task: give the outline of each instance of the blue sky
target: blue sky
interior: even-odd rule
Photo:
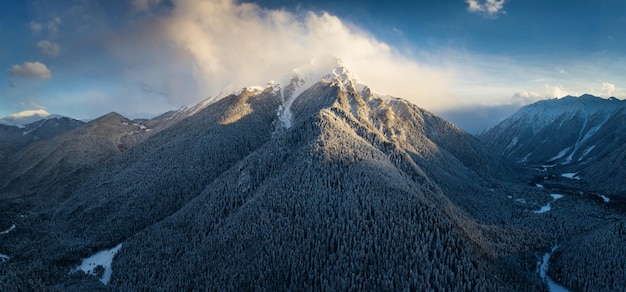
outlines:
[[[149,116],[196,103],[229,87],[262,84],[299,66],[313,58],[329,55],[341,58],[358,77],[378,92],[402,97],[449,119],[473,133],[494,123],[521,106],[540,99],[589,93],[604,97],[626,98],[626,49],[626,1],[567,1],[481,0],[403,1],[293,1],[287,0],[244,2],[229,0],[186,1],[182,0],[77,1],[6,0],[0,12],[0,117],[27,110],[44,109],[48,112],[86,119],[115,111],[131,117]]]

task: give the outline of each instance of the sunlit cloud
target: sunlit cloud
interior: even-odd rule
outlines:
[[[406,56],[362,30],[348,25],[337,17],[328,13],[308,12],[300,16],[286,11],[265,9],[253,4],[244,3],[238,4],[228,0],[210,1],[174,1],[175,7],[170,16],[162,18],[159,28],[162,34],[180,50],[193,59],[193,72],[198,94],[205,97],[215,94],[228,85],[238,87],[255,84],[262,85],[274,78],[282,75],[314,59],[329,56],[339,57],[363,82],[371,86],[373,90],[388,94],[405,97],[425,107],[442,107],[451,102],[446,90],[449,72],[420,63]]]
[[[44,79],[50,78],[52,75],[50,71],[45,64],[37,61],[35,62],[26,62],[20,65],[13,65],[5,72],[10,76],[29,78],[33,78]]]
[[[6,117],[15,119],[22,118],[35,116],[44,117],[51,115],[45,109],[41,108],[34,110],[27,110],[12,114]]]
[[[568,95],[568,93],[566,89],[561,84],[555,85],[550,85],[546,84],[545,86],[545,90],[548,97],[556,97],[558,98],[563,97]]]
[[[504,7],[505,0],[483,0],[485,1],[477,0],[465,0],[468,5],[468,11],[475,13],[481,13],[487,16],[492,17],[498,14],[505,14]]]
[[[520,92],[516,92],[513,96],[514,100],[518,100],[520,105],[524,105],[529,104],[535,102],[539,100],[545,99],[548,97],[545,95],[530,91],[524,91]]]
[[[607,96],[610,98],[615,90],[615,85],[611,83],[605,82],[603,82],[602,85],[602,90],[605,90],[607,92]]]

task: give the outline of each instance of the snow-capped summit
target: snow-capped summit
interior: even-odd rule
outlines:
[[[0,124],[11,126],[16,126],[24,129],[24,125],[29,124],[48,117],[50,114],[46,110],[42,109],[37,109],[35,110],[28,110],[17,113],[12,114],[3,118],[0,118]],[[51,118],[57,117],[59,115],[53,115]]]
[[[323,58],[317,58],[312,60],[307,64],[301,67],[294,69],[292,76],[297,76],[305,82],[303,83],[318,82],[329,82],[338,81],[343,83],[346,82],[358,82],[356,75],[351,72],[340,58],[330,57]]]
[[[499,152],[520,163],[545,167],[567,168],[567,172],[577,173],[584,180],[602,172],[617,174],[622,168],[624,156],[620,156],[626,143],[626,101],[614,97],[606,99],[587,94],[578,97],[568,96],[558,99],[543,100],[522,108],[513,115],[479,136],[482,141]],[[610,175],[622,181],[624,176]]]
[[[564,116],[570,118],[576,115],[589,118],[595,115],[608,115],[615,111],[626,107],[626,101],[618,99],[614,97],[607,99],[587,94],[578,97],[574,96],[564,96],[566,97],[539,101],[521,108],[513,115],[486,132],[496,132],[503,131],[513,124],[522,123],[532,125],[533,134],[534,133],[547,125]]]
[[[307,64],[296,68],[290,72],[269,80],[265,86],[253,85],[240,88],[232,86],[227,86],[218,93],[190,107],[183,107],[171,114],[170,119],[180,120],[193,115],[199,112],[215,102],[232,95],[238,96],[245,92],[252,95],[257,95],[269,90],[274,94],[279,95],[282,103],[278,113],[279,120],[282,127],[287,128],[291,127],[291,121],[292,117],[291,106],[295,99],[308,89],[319,82],[330,83],[335,83],[345,88],[353,88],[361,92],[367,89],[368,96],[370,92],[365,85],[359,83],[357,77],[348,69],[343,61],[336,57],[324,57],[311,59]]]
[[[345,65],[341,59],[332,57],[320,58],[311,60],[308,64],[295,69],[289,74],[284,75],[280,77],[278,83],[274,80],[270,81],[275,90],[279,92],[282,100],[282,104],[278,114],[279,120],[284,128],[289,128],[292,124],[292,112],[291,107],[293,103],[303,92],[319,82],[330,83],[335,83],[345,88],[351,87],[355,88],[358,82],[356,77]]]

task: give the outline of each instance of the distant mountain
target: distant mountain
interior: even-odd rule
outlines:
[[[62,116],[56,115],[50,115],[46,110],[40,109],[35,110],[30,110],[24,111],[10,115],[6,117],[0,118],[0,125],[11,126],[16,126],[21,128],[25,125],[44,119],[48,117],[53,118],[57,118]]]
[[[402,99],[378,94],[362,83],[338,60],[315,61],[265,85],[223,92],[192,107],[167,113],[150,121],[131,121],[113,113],[19,153],[27,162],[5,189],[0,189],[0,232],[0,266],[0,290],[235,290],[477,290],[536,291],[548,288],[536,267],[556,239],[567,244],[618,219],[602,202],[582,204],[573,196],[552,196],[542,188],[527,186],[511,162],[482,145],[479,140],[429,112]],[[591,262],[594,273],[575,276],[586,286],[606,270]],[[91,254],[101,261],[86,266],[93,271],[88,275],[76,270]],[[591,284],[588,289],[611,287]],[[616,281],[626,280],[617,274]]]
[[[86,123],[66,118],[46,118],[21,128],[23,137],[32,137],[36,142],[28,144],[18,151],[7,158],[4,168],[0,168],[0,190],[16,194],[47,192],[60,185],[56,182],[72,178],[77,180],[77,176],[88,168],[98,167],[99,163],[108,159],[140,143],[149,137],[179,120],[170,118],[168,114],[139,122],[130,120],[113,112]],[[73,123],[74,129],[70,131],[64,131],[58,135],[47,128],[60,129],[68,129],[58,124],[67,121]],[[65,182],[70,186],[75,183]]]
[[[58,115],[49,115],[46,111],[43,119],[39,114],[33,115],[29,115],[26,119],[6,118],[0,119],[5,122],[0,123],[0,162],[3,162],[11,155],[33,142],[44,139],[48,139],[66,131],[79,127],[85,123],[78,120]],[[35,116],[37,120],[24,124],[18,122],[30,121]]]
[[[589,95],[583,95],[579,97],[567,96],[563,98],[540,101],[522,108],[509,118],[478,136],[484,143],[513,160],[523,164],[559,169],[566,173],[575,173],[577,178],[581,178],[591,184],[593,188],[604,190],[621,195],[626,195],[626,174],[622,166],[625,162],[623,152],[626,141],[626,101],[613,98],[605,99]]]

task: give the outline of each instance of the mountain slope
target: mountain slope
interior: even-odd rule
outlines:
[[[61,199],[49,202],[44,208],[29,208],[20,204],[13,218],[23,229],[0,243],[0,250],[12,257],[8,264],[16,268],[6,270],[5,278],[10,278],[5,287],[33,287],[27,279],[38,279],[34,285],[49,286],[67,276],[67,265],[92,252],[115,241],[120,241],[172,214],[203,190],[204,186],[265,141],[271,138],[274,120],[279,103],[277,96],[269,94],[262,95],[250,102],[252,109],[259,109],[252,114],[242,117],[235,123],[223,122],[238,116],[226,114],[234,111],[229,110],[246,101],[249,96],[260,92],[245,92],[238,96],[232,95],[216,102],[212,106],[178,122],[130,149],[85,169],[78,180],[71,176],[55,183],[58,187],[44,195]],[[45,262],[44,267],[35,263]],[[20,217],[25,212],[27,217]]]
[[[5,161],[8,157],[31,143],[39,140],[51,138],[61,133],[78,127],[84,124],[83,122],[75,119],[53,115],[49,115],[46,117],[27,124],[14,124],[8,125],[4,124],[0,124],[0,161],[5,165]]]
[[[5,192],[17,195],[39,190],[48,191],[53,187],[55,183],[65,177],[71,176],[83,168],[92,166],[120,152],[122,147],[119,141],[120,137],[138,129],[131,121],[116,113],[111,113],[90,122],[79,128],[69,131],[50,139],[33,143],[7,159],[7,166],[0,180],[0,188]]]
[[[294,122],[286,129],[225,172],[205,188],[203,192],[178,212],[128,240],[116,261],[113,286],[124,291],[158,286],[166,289],[229,288],[238,290],[255,289],[340,289],[352,287],[383,289],[494,289],[499,286],[515,289],[515,281],[501,281],[487,274],[496,270],[490,259],[496,256],[492,244],[483,234],[487,233],[448,200],[434,181],[440,173],[424,171],[401,145],[409,136],[429,141],[399,119],[388,104],[378,99],[372,99],[369,106],[354,89],[344,89],[340,83],[317,83],[292,103]],[[432,152],[433,142],[413,154],[432,163],[460,163],[455,158]],[[397,99],[396,107],[417,119],[423,113]],[[431,130],[445,131],[450,125],[440,120]],[[518,236],[501,228],[499,236]],[[422,120],[421,131],[430,131]],[[157,254],[153,250],[172,251]],[[468,175],[467,171],[460,170],[459,174]],[[378,129],[373,122],[380,122]]]
[[[620,195],[626,194],[624,186],[624,174],[621,166],[624,159],[621,150],[626,143],[626,101],[615,99],[604,99],[588,95],[577,97],[568,96],[563,98],[541,101],[524,107],[512,116],[479,136],[484,143],[508,157],[520,163],[551,168],[560,173],[574,173],[592,186],[593,189],[608,191]]]

